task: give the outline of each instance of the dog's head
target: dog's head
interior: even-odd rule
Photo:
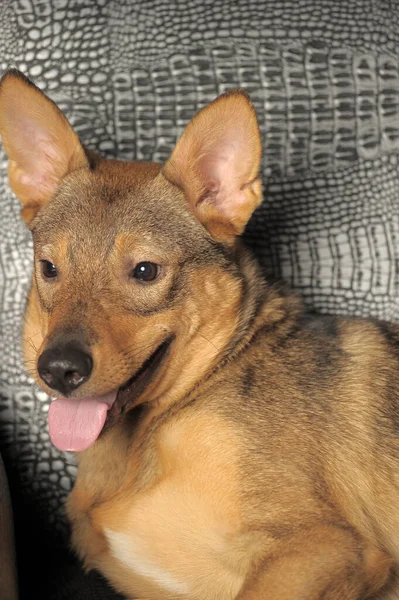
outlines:
[[[143,401],[161,404],[186,392],[223,352],[237,329],[243,284],[237,264],[236,239],[261,200],[261,184],[258,176],[261,148],[256,115],[247,95],[237,90],[219,97],[190,122],[165,165],[104,160],[84,149],[68,121],[52,101],[17,71],[8,71],[0,84],[0,134],[9,159],[9,184],[22,203],[22,215],[33,234],[35,263],[25,331],[25,355],[35,379],[51,395],[63,395],[51,405],[49,419],[51,438],[61,449],[83,450],[96,440],[108,415],[112,422],[126,408]]]

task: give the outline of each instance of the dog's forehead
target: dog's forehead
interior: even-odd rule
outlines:
[[[198,243],[208,237],[204,229],[191,213],[182,193],[159,173],[159,168],[144,167],[133,169],[125,168],[130,163],[120,163],[116,161],[105,161],[111,163],[110,167],[91,171],[83,170],[72,174],[65,179],[55,196],[39,214],[34,224],[35,239],[41,243],[67,236],[70,244],[81,243],[87,246],[113,246],[117,238],[126,234],[167,245],[192,246],[194,240]]]

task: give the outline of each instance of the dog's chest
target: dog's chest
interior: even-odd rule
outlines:
[[[96,566],[123,592],[137,598],[157,599],[182,598],[188,599],[217,598],[229,600],[235,597],[243,583],[246,571],[247,553],[239,533],[241,524],[237,468],[236,444],[223,425],[214,422],[206,428],[201,427],[197,419],[195,424],[168,428],[159,439],[159,456],[164,474],[157,483],[136,494],[128,492],[119,495],[118,500],[105,502],[91,511],[91,523],[102,538],[102,544],[87,544],[87,537],[77,542],[91,564]],[[101,546],[103,550],[99,553],[96,547]]]
[[[112,571],[112,564],[117,563],[119,570],[122,566],[125,585],[128,581],[131,587],[125,590],[133,595],[159,599],[172,597],[233,599],[243,583],[243,578],[236,570],[235,552],[236,548],[236,528],[218,507],[208,505],[196,494],[184,489],[184,485],[174,486],[172,482],[167,482],[147,498],[139,498],[123,520],[105,520],[103,530],[108,546],[109,567]]]

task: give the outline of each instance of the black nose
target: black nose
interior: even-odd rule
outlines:
[[[81,385],[90,377],[93,366],[93,360],[90,354],[85,351],[80,343],[76,341],[70,341],[65,344],[58,344],[46,349],[40,356],[38,360],[38,372],[42,380],[51,388],[60,392],[65,395],[70,393]]]

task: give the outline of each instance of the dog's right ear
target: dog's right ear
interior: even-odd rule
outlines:
[[[52,196],[64,177],[75,170],[88,166],[88,161],[79,139],[66,118],[54,103],[19,71],[12,69],[5,74],[0,83],[0,133],[5,150],[9,158],[9,176],[10,186],[23,205],[22,216],[26,223],[30,222],[39,210]]]

